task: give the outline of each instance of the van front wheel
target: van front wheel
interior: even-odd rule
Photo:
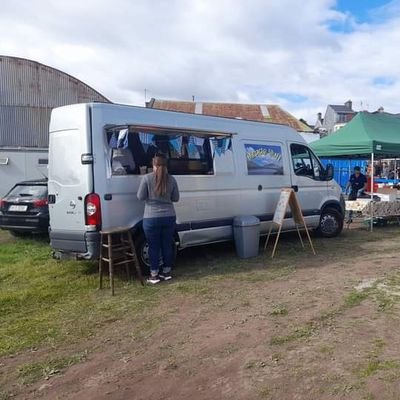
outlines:
[[[323,211],[320,218],[320,223],[317,229],[318,234],[323,237],[330,238],[338,236],[341,232],[343,228],[343,217],[340,212],[333,208],[326,207]]]
[[[149,250],[149,246],[145,237],[144,233],[141,233],[135,237],[135,243],[136,251],[139,262],[142,272],[144,276],[150,276],[150,265]],[[177,248],[174,240],[172,244],[173,248],[173,252],[174,258],[173,262],[174,264],[177,252]],[[162,259],[160,255],[160,259],[159,263],[161,269],[162,266]]]

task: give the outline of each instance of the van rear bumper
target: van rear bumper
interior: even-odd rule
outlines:
[[[100,252],[99,253],[100,245],[100,236],[99,232],[66,231],[60,230],[55,231],[50,229],[49,234],[51,247],[56,252],[60,252],[66,255],[75,256],[78,258],[90,260],[94,260],[98,259]]]

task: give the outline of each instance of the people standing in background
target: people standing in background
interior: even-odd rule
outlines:
[[[387,163],[385,162],[383,163],[382,172],[382,178],[388,179],[389,171],[389,167]]]
[[[382,170],[381,166],[378,162],[377,164],[375,164],[374,172],[374,176],[379,177],[381,176]]]
[[[168,161],[165,155],[161,153],[156,153],[153,159],[153,172],[144,176],[141,181],[137,194],[139,200],[145,201],[145,205],[143,221],[143,229],[149,245],[149,253],[151,268],[151,274],[148,280],[149,283],[156,284],[163,280],[168,280],[172,279],[171,272],[174,255],[173,245],[176,222],[176,215],[173,203],[179,201],[179,190],[175,178],[168,173],[167,164]],[[161,274],[159,270],[160,253],[162,257],[163,265]]]
[[[361,195],[362,195],[366,187],[367,181],[367,179],[365,175],[361,173],[361,169],[358,165],[354,169],[354,173],[351,175],[349,180],[346,186],[346,193],[349,193],[349,200],[355,200]]]

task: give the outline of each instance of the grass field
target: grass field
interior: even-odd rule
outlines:
[[[314,258],[309,250],[302,250],[294,235],[284,236],[274,261],[266,253],[249,260],[237,259],[231,243],[187,250],[179,255],[174,281],[170,283],[143,287],[137,282],[126,282],[123,275],[117,277],[115,297],[111,297],[109,290],[98,291],[97,265],[88,262],[58,261],[51,258],[50,249],[45,239],[15,239],[5,232],[0,232],[0,389],[0,400],[24,393],[38,393],[34,385],[42,380],[51,381],[53,376],[60,376],[74,365],[88,363],[94,355],[101,353],[110,343],[119,348],[127,341],[144,344],[145,348],[154,337],[168,331],[171,319],[185,320],[188,315],[197,317],[180,333],[181,341],[169,343],[166,351],[163,347],[160,360],[164,360],[166,375],[176,370],[189,343],[193,342],[193,326],[197,323],[207,323],[209,315],[215,315],[217,326],[219,317],[226,331],[239,329],[255,317],[264,323],[265,319],[276,325],[268,337],[262,337],[263,348],[278,366],[292,344],[306,340],[314,340],[331,325],[340,331],[343,327],[334,322],[365,304],[373,304],[378,316],[385,315],[385,324],[399,322],[394,317],[400,297],[395,294],[400,285],[400,274],[392,267],[385,269],[387,255],[393,264],[400,232],[396,226],[370,233],[365,230],[348,231],[338,238],[330,240],[314,239],[318,255]],[[373,338],[378,341],[367,352],[366,361],[353,367],[350,389],[344,384],[336,389],[342,394],[347,391],[362,396],[373,395],[366,382],[378,374],[398,374],[400,363],[397,352],[387,359],[379,358],[389,339]],[[247,344],[246,331],[237,331],[238,338],[225,342],[217,353],[217,358],[232,359],[259,344],[257,337]],[[382,274],[361,290],[353,289],[364,276],[359,275],[359,269],[369,258],[374,260],[375,268],[382,264]],[[252,381],[259,398],[276,398],[286,395],[273,384],[259,385]],[[298,310],[316,308],[316,315],[309,315],[308,311],[300,317],[295,310],[296,279],[307,288],[309,295],[296,298]],[[261,372],[268,361],[246,357],[244,370]],[[313,274],[322,273],[331,283],[325,287],[313,287],[313,277],[306,274],[308,268]],[[321,354],[331,355],[334,350],[329,342],[317,343]],[[335,274],[344,274],[340,288],[333,289]],[[230,315],[244,315],[242,320],[225,323],[225,318]],[[281,294],[272,300],[266,294],[279,289]],[[207,333],[212,335],[214,331],[213,323],[207,325]],[[351,273],[351,262],[358,268]],[[343,326],[351,326],[351,317]],[[203,353],[198,360],[207,359]]]
[[[117,298],[111,297],[108,290],[98,291],[97,263],[74,261],[58,261],[53,259],[46,238],[30,239],[15,239],[5,232],[0,232],[0,305],[0,356],[14,354],[24,350],[41,346],[55,346],[60,343],[68,342],[72,343],[80,338],[89,336],[102,325],[121,318],[128,312],[140,317],[151,307],[156,307],[162,297],[180,293],[206,296],[209,292],[211,284],[232,274],[238,279],[249,281],[261,279],[267,280],[293,272],[293,268],[280,259],[273,262],[274,267],[266,271],[258,269],[261,257],[250,261],[242,261],[234,258],[232,246],[228,245],[229,258],[225,258],[226,253],[218,254],[224,245],[213,247],[211,254],[213,261],[204,265],[202,257],[190,263],[184,255],[177,276],[181,279],[168,286],[142,286],[136,281],[128,283],[122,274],[117,279]],[[294,257],[299,249],[290,249],[291,253]],[[249,274],[253,266],[257,269]],[[202,252],[197,248],[197,254]]]

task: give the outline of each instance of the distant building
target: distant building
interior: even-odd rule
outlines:
[[[324,129],[323,126],[323,121],[324,121],[322,117],[322,113],[320,111],[317,115],[317,119],[315,124],[313,128],[314,128],[314,132],[318,133],[322,133]]]
[[[316,125],[321,123],[320,132],[323,136],[331,134],[339,129],[345,125],[355,116],[356,112],[352,108],[352,101],[348,100],[344,105],[328,105],[325,114],[324,119],[321,118],[321,114],[319,113]]]
[[[198,102],[166,100],[156,99],[152,98],[149,102],[146,103],[146,107],[150,108],[190,113],[222,117],[233,118],[256,121],[282,124],[287,125],[299,132],[313,133],[313,129],[304,122],[298,119],[277,105],[261,104],[248,104],[226,103]]]
[[[400,113],[391,113],[385,112],[384,108],[381,106],[375,111],[371,113],[374,114],[379,114],[377,113],[381,114],[390,115],[397,117],[400,117]]]

